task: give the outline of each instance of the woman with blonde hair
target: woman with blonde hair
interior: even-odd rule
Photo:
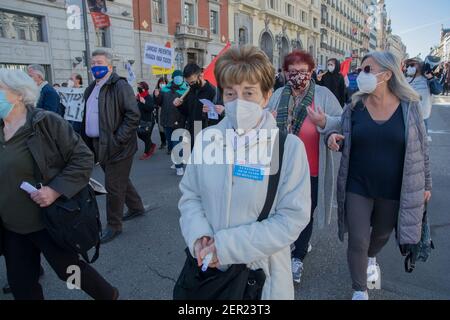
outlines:
[[[340,132],[331,134],[327,140],[329,148],[335,151],[341,151],[342,155],[337,183],[338,221],[340,241],[344,241],[344,235],[348,230],[348,247],[347,256],[354,289],[353,300],[368,300],[367,282],[376,282],[380,276],[376,262],[376,256],[388,241],[391,233],[396,228],[397,243],[402,246],[415,245],[420,241],[424,204],[431,199],[431,179],[427,135],[419,108],[419,96],[406,81],[401,69],[400,62],[391,52],[371,52],[363,58],[361,67],[362,71],[357,79],[360,91],[353,96],[351,105],[346,107],[343,113]]]
[[[311,205],[309,169],[305,149],[301,140],[290,134],[285,136],[284,155],[279,170],[279,181],[273,203],[269,207],[268,217],[262,221],[258,219],[266,206],[270,191],[269,174],[263,173],[267,167],[260,158],[254,164],[247,158],[243,161],[229,163],[197,164],[188,164],[186,172],[180,184],[182,195],[179,204],[181,230],[189,251],[189,255],[196,258],[198,266],[202,265],[208,255],[212,253],[212,259],[207,267],[217,274],[224,272],[234,265],[246,265],[249,269],[263,271],[265,279],[262,284],[261,299],[294,299],[294,294],[290,258],[290,246],[309,222]],[[258,150],[271,151],[270,170],[277,150],[271,149],[278,134],[277,124],[271,113],[264,110],[271,96],[275,73],[273,67],[267,57],[260,49],[249,46],[230,49],[218,59],[215,70],[215,74],[219,88],[223,94],[226,116],[220,123],[204,130],[198,135],[194,146],[193,155],[204,154],[210,146],[204,142],[204,137],[209,136],[217,151],[225,149],[235,158],[242,153],[255,154]]]

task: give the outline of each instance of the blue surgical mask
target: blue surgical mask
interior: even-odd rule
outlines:
[[[5,119],[9,114],[13,108],[15,106],[8,101],[4,92],[0,90],[0,117],[1,119]]]
[[[183,77],[181,76],[177,76],[173,78],[175,79],[173,80],[175,85],[180,86],[183,82]]]
[[[98,80],[104,78],[109,71],[109,70],[108,66],[93,66],[91,69],[92,75],[93,73],[94,78]]]

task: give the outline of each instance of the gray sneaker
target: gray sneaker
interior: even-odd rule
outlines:
[[[301,260],[297,258],[292,258],[291,262],[292,264],[292,269],[293,281],[297,283],[300,283],[303,270],[303,264]]]

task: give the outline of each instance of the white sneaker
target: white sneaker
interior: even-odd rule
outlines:
[[[378,270],[378,266],[375,258],[369,258],[368,266],[367,271],[367,282],[375,283],[378,281],[379,275]]]
[[[352,300],[369,300],[368,292],[366,291],[355,291],[353,294]]]
[[[427,138],[428,142],[432,142],[432,140],[431,136],[428,136]]]
[[[176,168],[175,164],[171,164],[173,165],[169,168],[173,169],[177,169]]]
[[[177,168],[176,171],[177,176],[183,176],[184,174],[184,169],[182,168]]]
[[[312,246],[310,242],[308,245],[307,253],[308,252],[309,254],[312,250]]]

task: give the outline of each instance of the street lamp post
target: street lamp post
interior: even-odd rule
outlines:
[[[90,71],[91,67],[90,58],[91,53],[90,50],[89,37],[89,33],[87,15],[86,0],[81,0],[82,6],[83,15],[84,33],[86,57],[85,56],[87,69],[88,82],[91,83],[93,80],[92,75]]]

